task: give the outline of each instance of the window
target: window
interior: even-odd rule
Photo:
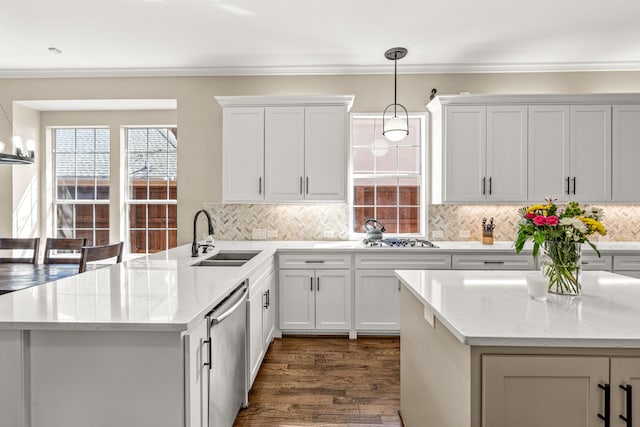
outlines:
[[[127,169],[127,203],[129,247],[131,253],[148,253],[160,251],[177,246],[177,129],[165,127],[150,127],[146,128],[126,128]]]
[[[352,115],[352,192],[353,196],[352,223],[352,232],[361,233],[363,224],[366,218],[374,218],[386,225],[387,233],[421,235],[426,233],[424,207],[423,157],[425,117],[421,115],[410,115],[409,122],[410,135],[398,142],[387,141],[382,134],[382,115]]]
[[[110,137],[109,128],[56,128],[53,133],[54,173],[55,178],[54,219],[55,236],[63,238],[87,238],[87,245],[100,245],[109,243],[109,227]]]

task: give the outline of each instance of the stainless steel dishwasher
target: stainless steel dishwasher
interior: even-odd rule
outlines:
[[[207,364],[210,371],[209,380],[209,427],[228,427],[232,426],[239,410],[248,405],[246,373],[246,311],[247,283],[243,282],[228,296],[210,312],[206,315],[209,326],[207,339],[209,356]]]

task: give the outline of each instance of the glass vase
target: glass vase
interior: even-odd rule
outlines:
[[[543,253],[540,264],[542,272],[548,281],[549,291],[556,294],[567,295],[580,295],[582,291],[581,282],[581,243],[562,241],[545,241],[543,248]]]

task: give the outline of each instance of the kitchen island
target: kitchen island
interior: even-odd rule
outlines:
[[[545,303],[529,299],[526,287],[527,278],[541,273],[534,271],[395,271],[403,284],[401,302],[401,414],[407,427],[431,426],[448,427],[517,427],[540,426],[585,427],[607,425],[628,425],[618,416],[630,414],[626,399],[633,385],[640,385],[640,280],[607,272],[583,272],[583,295],[579,297],[551,295]],[[612,424],[603,424],[603,418],[609,419]]]

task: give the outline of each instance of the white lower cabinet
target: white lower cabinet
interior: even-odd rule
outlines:
[[[303,270],[279,270],[279,302],[280,330],[349,330],[351,326],[351,270],[323,270],[305,269]]]
[[[355,274],[355,328],[360,331],[376,330],[385,331],[400,331],[400,281],[396,278],[393,270],[357,270]]]
[[[635,278],[640,278],[640,256],[630,255],[614,255],[613,264],[613,272]]]
[[[208,381],[209,375],[208,359],[208,347],[207,339],[209,335],[209,326],[207,320],[203,319],[195,328],[185,335],[185,389],[186,427],[208,427],[209,395],[209,385]]]
[[[400,332],[400,281],[395,277],[394,270],[415,269],[451,269],[451,255],[445,254],[411,253],[372,253],[357,254],[355,258],[355,327],[356,331],[370,332],[374,331],[387,332]]]
[[[269,263],[249,278],[248,323],[248,350],[249,348],[247,388],[250,389],[257,375],[265,355],[273,338],[275,323],[275,308],[273,304],[273,299],[275,291],[275,275],[272,263]]]
[[[627,386],[640,387],[640,357],[571,356],[483,355],[482,360],[482,377],[483,427],[532,427],[547,426],[582,427],[640,425],[636,423],[628,424],[620,418],[632,413],[633,406],[640,406],[634,401],[631,410],[627,406],[627,394],[632,391]]]

